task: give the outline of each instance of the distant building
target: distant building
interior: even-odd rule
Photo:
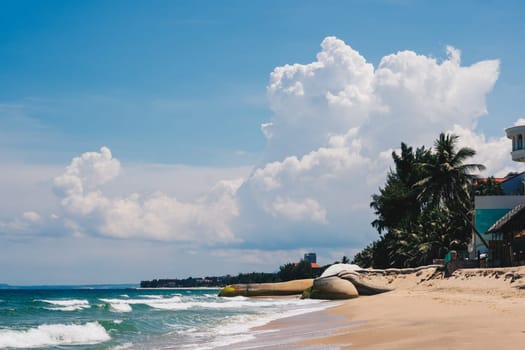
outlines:
[[[311,252],[309,253],[305,253],[303,259],[311,263],[316,263],[316,253]]]
[[[309,253],[305,253],[303,259],[303,260],[308,262],[311,264],[311,268],[315,270],[316,269],[320,269],[321,267],[316,261],[316,253],[311,252]],[[300,263],[296,262],[295,261],[294,266],[296,266]]]

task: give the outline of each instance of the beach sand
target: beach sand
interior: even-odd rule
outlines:
[[[387,293],[344,301],[337,306],[323,311],[272,322],[262,328],[271,332],[258,335],[256,340],[248,344],[234,346],[235,350],[252,348],[263,349],[386,349],[419,349],[522,349],[525,345],[525,267],[519,268],[458,270],[449,279],[430,272],[405,275],[370,277],[378,284],[387,284],[396,290]]]

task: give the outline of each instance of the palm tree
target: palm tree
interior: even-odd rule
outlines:
[[[455,244],[464,245],[469,240],[472,229],[486,246],[486,242],[473,225],[471,216],[473,191],[472,187],[476,172],[484,169],[483,165],[466,163],[476,152],[469,148],[461,148],[457,146],[459,136],[441,133],[436,141],[432,150],[422,147],[415,150],[402,142],[400,153],[393,152],[392,157],[396,168],[388,172],[385,186],[379,189],[379,193],[372,196],[371,206],[377,216],[372,224],[379,232],[380,238],[354,257],[354,261],[366,266],[383,267],[404,267],[430,263],[435,258],[440,257]]]
[[[457,135],[441,133],[436,141],[434,146],[435,150],[433,161],[421,164],[423,171],[428,175],[416,184],[420,189],[419,196],[440,207],[454,205],[458,204],[466,208],[470,208],[470,185],[477,176],[471,173],[475,171],[481,171],[486,168],[480,164],[464,164],[465,161],[476,154],[474,150],[466,147],[456,150],[459,137]]]
[[[384,188],[379,189],[380,194],[374,194],[370,205],[374,210],[377,217],[372,223],[379,233],[390,229],[408,224],[416,219],[420,213],[420,206],[414,186],[422,177],[421,170],[419,166],[420,163],[430,162],[432,156],[429,150],[424,147],[417,148],[414,152],[412,147],[407,146],[405,143],[401,143],[401,151],[399,155],[394,151],[391,155],[395,165],[395,170],[390,170],[387,176],[387,180]]]
[[[465,164],[466,160],[474,156],[476,153],[473,149],[465,147],[457,150],[457,145],[459,137],[457,135],[441,133],[433,146],[435,151],[433,161],[421,164],[422,170],[426,175],[423,179],[416,183],[416,187],[419,188],[419,199],[431,207],[436,208],[446,209],[452,212],[456,212],[466,219],[468,224],[476,233],[485,245],[486,243],[482,236],[476,231],[470,216],[472,208],[472,203],[470,195],[470,190],[472,182],[476,177],[472,172],[484,170],[484,166],[480,164]]]

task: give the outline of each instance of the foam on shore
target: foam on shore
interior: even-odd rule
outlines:
[[[210,327],[205,333],[200,329],[194,329],[186,330],[188,336],[195,336],[195,340],[191,344],[187,344],[183,346],[178,345],[176,349],[206,350],[215,349],[231,349],[233,344],[235,349],[242,349],[255,341],[260,346],[258,335],[265,334],[275,331],[263,327],[277,320],[293,317],[300,317],[302,315],[315,313],[337,305],[337,302],[313,300],[303,300],[291,297],[252,299],[242,297],[228,298],[228,300],[239,298],[237,302],[230,301],[224,304],[235,304],[239,307],[255,303],[258,305],[264,304],[272,309],[272,312],[260,314],[244,315],[234,316],[224,320],[224,323],[215,327]],[[290,306],[289,310],[277,312],[272,307],[275,306]],[[207,341],[202,340],[207,337]]]
[[[324,350],[339,349],[339,347],[332,347],[325,345],[311,345],[307,347],[297,344],[305,340],[330,336],[338,330],[344,328],[352,326],[353,324],[346,322],[346,318],[325,312],[327,308],[340,305],[340,302],[326,302],[322,308],[311,309],[306,312],[292,312],[284,314],[280,318],[267,319],[265,323],[252,328],[251,333],[251,337],[235,344],[234,348],[237,350],[268,350],[278,348],[295,349]],[[229,344],[223,344],[212,348],[219,350],[231,349],[231,343]]]

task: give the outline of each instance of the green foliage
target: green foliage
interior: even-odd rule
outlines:
[[[370,205],[374,210],[378,218],[371,223],[380,233],[392,227],[402,226],[411,222],[420,215],[420,206],[417,199],[418,195],[415,185],[424,175],[419,165],[430,161],[432,157],[431,152],[423,147],[419,148],[414,152],[412,147],[408,147],[405,143],[401,143],[401,154],[399,155],[394,151],[392,154],[396,170],[388,173],[385,187],[379,189],[379,194],[374,194]]]
[[[190,277],[183,279],[156,279],[148,281],[141,281],[140,286],[143,288],[159,288],[163,287],[178,288],[203,287],[221,287],[226,285],[235,284],[260,283],[271,283],[280,281],[278,275],[275,273],[267,273],[254,272],[250,273],[240,273],[236,276],[208,276],[204,278],[194,278]]]
[[[371,243],[360,252],[355,255],[351,262],[365,268],[385,268],[390,267],[388,262],[388,258],[387,245],[388,239],[382,236],[380,239]]]
[[[471,191],[471,198],[474,198],[474,196],[501,195],[505,194],[503,189],[499,183],[497,183],[494,177],[490,177],[485,180],[479,180],[474,182]]]
[[[495,193],[499,191],[494,180],[485,181],[483,188],[473,189],[473,182],[476,178],[473,172],[485,169],[483,165],[464,163],[470,158],[475,155],[475,151],[469,148],[457,148],[458,136],[441,133],[435,142],[432,151],[421,147],[414,150],[402,142],[400,154],[393,152],[392,157],[396,168],[388,173],[385,186],[379,189],[379,193],[373,195],[371,205],[378,217],[371,223],[379,231],[380,239],[372,243],[354,257],[353,262],[364,267],[386,268],[391,267],[411,267],[431,263],[434,258],[442,258],[451,245],[465,247],[473,227],[470,217],[473,206],[473,194],[478,191]]]
[[[317,277],[320,273],[319,269],[312,269],[310,261],[302,260],[296,264],[292,263],[288,263],[284,265],[280,266],[280,271],[278,272],[278,276],[281,281],[287,281],[299,279],[313,278]]]

